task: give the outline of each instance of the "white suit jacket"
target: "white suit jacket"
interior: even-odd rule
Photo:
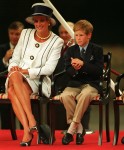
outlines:
[[[49,39],[46,41],[42,43],[38,43],[34,38],[35,29],[24,29],[21,34],[20,38],[17,45],[14,50],[14,52],[12,58],[9,63],[8,72],[12,66],[18,66],[24,69],[28,69],[30,75],[24,76],[27,80],[33,91],[33,93],[38,93],[38,87],[39,79],[40,75],[46,75],[46,76],[43,81],[42,85],[43,89],[43,94],[49,97],[51,93],[51,81],[49,77],[54,71],[60,57],[60,53],[64,42],[61,38],[52,32],[52,33]],[[6,85],[7,87],[7,82],[9,81],[6,81]]]

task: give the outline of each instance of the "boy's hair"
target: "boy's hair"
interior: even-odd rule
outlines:
[[[84,34],[88,34],[93,32],[93,26],[89,21],[85,20],[80,20],[76,22],[74,26],[74,32],[81,29],[86,33]]]
[[[13,22],[9,25],[8,30],[14,29],[12,30],[18,30],[20,28],[24,29],[24,24],[22,22],[18,21],[15,21]]]

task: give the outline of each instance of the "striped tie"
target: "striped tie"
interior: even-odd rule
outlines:
[[[85,52],[86,52],[84,48],[82,48],[81,51],[81,58],[83,58],[84,60],[85,56]]]

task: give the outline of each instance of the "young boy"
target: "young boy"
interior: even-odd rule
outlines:
[[[67,73],[70,75],[71,79],[63,92],[60,96],[60,101],[63,103],[66,110],[67,123],[71,125],[69,127],[67,131],[67,132],[62,139],[62,144],[66,145],[73,141],[73,135],[76,131],[76,144],[82,144],[84,140],[83,135],[84,137],[83,125],[82,127],[81,120],[90,103],[92,99],[99,94],[101,90],[99,85],[101,77],[103,73],[103,49],[102,47],[90,42],[92,35],[93,30],[93,26],[89,21],[85,20],[80,20],[74,24],[74,29],[76,44],[73,46],[69,47],[66,53],[65,64]]]

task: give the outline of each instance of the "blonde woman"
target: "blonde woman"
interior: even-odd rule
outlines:
[[[24,129],[24,133],[20,146],[30,146],[33,138],[33,132],[37,131],[39,135],[37,124],[37,123],[32,112],[30,99],[30,95],[33,93],[38,93],[38,87],[39,79],[40,75],[46,75],[46,78],[44,78],[43,85],[43,90],[44,88],[43,94],[47,96],[48,98],[50,95],[50,88],[51,84],[49,76],[50,75],[52,74],[57,64],[58,60],[60,56],[60,52],[63,45],[63,40],[58,36],[51,31],[51,27],[55,25],[55,21],[52,17],[52,13],[53,11],[49,6],[44,3],[36,3],[32,5],[31,9],[32,15],[26,18],[26,22],[33,24],[35,28],[33,29],[24,29],[22,32],[18,43],[14,50],[12,58],[9,64],[8,72],[9,71],[8,77],[6,83],[6,91],[8,92],[8,96],[11,101],[13,109],[17,117],[21,123]]]

